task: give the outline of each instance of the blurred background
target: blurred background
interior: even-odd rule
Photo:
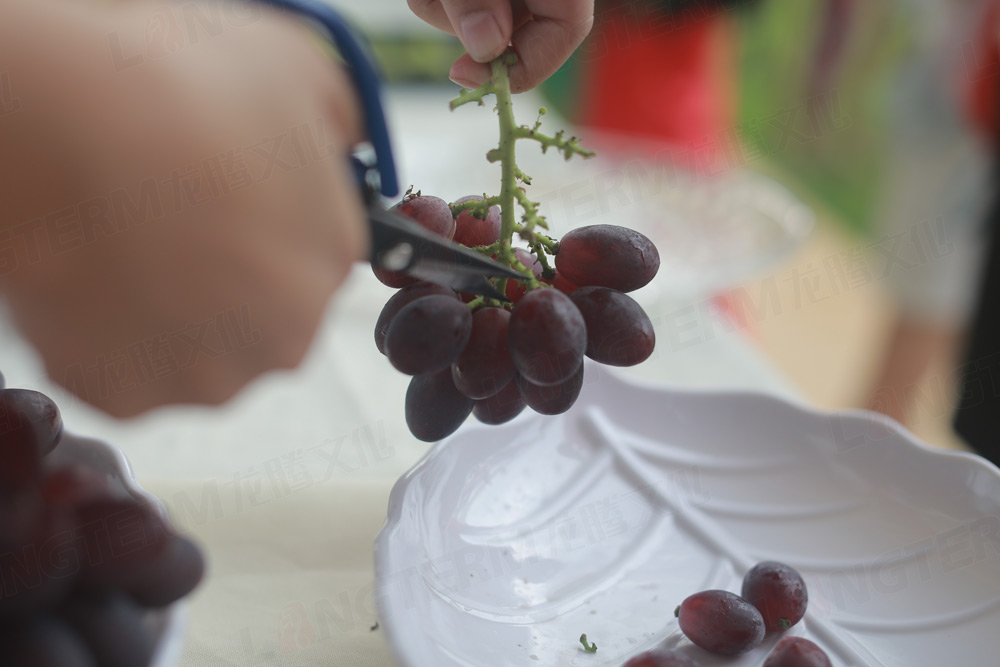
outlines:
[[[522,97],[525,110],[543,104],[563,117],[547,118],[548,128],[570,123],[601,156],[585,166],[538,163],[533,193],[555,220],[554,229],[606,221],[635,227],[654,237],[665,257],[658,293],[646,299],[676,299],[678,304],[703,304],[725,314],[811,403],[827,408],[868,407],[896,417],[927,442],[946,447],[964,446],[951,427],[964,334],[975,299],[990,191],[992,94],[997,78],[993,0],[895,0],[875,3],[841,0],[597,0],[595,31],[571,60],[539,90]],[[445,77],[451,63],[462,51],[460,45],[400,10],[398,0],[334,1],[368,33],[388,81],[430,108],[455,94]],[[444,125],[458,153],[493,127],[480,117],[479,123]],[[417,187],[453,189],[458,197],[462,184],[422,172]],[[419,156],[403,155],[403,182],[419,169]],[[470,182],[489,173],[471,169]]]

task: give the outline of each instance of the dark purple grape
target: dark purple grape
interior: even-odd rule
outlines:
[[[22,389],[2,389],[0,393],[0,494],[15,492],[37,484],[42,471],[42,458],[56,446],[61,438],[63,429],[60,413],[53,401],[43,394],[35,391]]]
[[[763,667],[833,667],[830,659],[822,649],[811,641],[802,637],[785,637],[777,645],[773,651],[764,662]]]
[[[536,278],[541,278],[543,268],[534,255],[528,251],[523,249],[515,249],[514,253],[516,258],[525,268],[530,269]],[[512,303],[517,304],[524,296],[527,292],[527,288],[520,282],[512,279],[508,279],[505,290],[505,295]]]
[[[80,568],[76,542],[70,518],[66,513],[50,508],[34,508],[14,507],[12,503],[4,502],[0,508],[0,523],[4,524],[0,531],[0,618],[9,617],[23,618],[27,614],[38,611],[55,602],[73,585]]]
[[[468,307],[450,296],[432,295],[419,298],[403,307],[390,323],[385,340],[386,355],[394,367],[401,372],[412,375],[435,372],[447,368],[450,375],[450,365],[456,360],[468,341],[472,326],[472,315]]]
[[[374,336],[377,349],[385,355],[385,339],[389,326],[398,312],[407,305],[419,298],[432,295],[439,295],[459,297],[454,291],[446,287],[428,282],[419,282],[402,288],[386,302],[380,314],[375,327]]]
[[[130,499],[107,499],[101,498],[76,505],[77,534],[81,561],[81,581],[89,589],[101,589],[111,586],[117,586],[130,577],[134,571],[141,570],[145,567],[146,562],[160,555],[171,542],[172,533],[159,514],[146,504]]]
[[[120,593],[105,592],[99,595],[89,596],[73,596],[60,607],[59,614],[80,636],[91,650],[99,667],[143,667],[150,663],[155,645],[153,635],[143,620],[143,610]]]
[[[522,299],[513,310],[509,325],[509,339],[511,356],[516,370],[525,380],[538,385],[558,385],[570,378],[581,366],[587,339],[586,325],[580,312],[569,297],[552,288],[541,288],[531,292]]]
[[[577,286],[603,286],[623,292],[629,292],[648,284],[657,273],[660,263],[658,252],[651,240],[639,232],[621,226],[602,224],[582,227],[569,232],[561,239],[555,261],[558,271],[566,279]]]
[[[508,331],[510,312],[500,308],[481,308],[473,314],[471,334],[465,347],[452,366],[453,378],[456,387],[468,397],[479,400],[495,395],[513,379],[515,373],[509,350]]]
[[[491,206],[485,218],[479,218],[469,211],[462,211],[455,219],[456,226],[453,241],[470,247],[491,245],[499,240],[501,228],[501,212],[499,206]],[[460,204],[470,201],[482,201],[483,197],[479,194],[460,198],[453,203]]]
[[[518,381],[521,394],[526,404],[537,413],[550,416],[564,413],[570,409],[579,396],[583,384],[584,372],[584,366],[581,364],[576,373],[567,380],[557,385],[544,386],[536,385],[519,376]]]
[[[148,560],[136,565],[121,583],[121,589],[140,605],[146,607],[163,607],[185,596],[195,589],[202,579],[205,571],[205,561],[198,547],[188,539],[175,535],[164,550]]]
[[[416,284],[420,280],[404,273],[389,271],[377,266],[373,265],[372,270],[377,279],[385,285],[394,288],[401,288]]]
[[[412,434],[422,441],[431,442],[443,439],[457,430],[472,412],[475,402],[458,391],[453,382],[450,367],[437,372],[418,375],[411,380],[405,397],[405,414],[406,422]]]
[[[424,228],[433,233],[448,239],[452,239],[456,229],[456,222],[451,212],[450,206],[444,200],[434,196],[418,194],[407,194],[402,201],[392,207],[391,211],[405,216],[416,222]]]
[[[693,658],[672,650],[666,649],[657,649],[643,653],[632,658],[625,663],[624,667],[700,667],[699,663]]]
[[[498,394],[485,399],[476,401],[472,414],[482,423],[492,425],[497,425],[508,422],[520,414],[526,406],[516,380],[512,379]]]
[[[98,667],[89,649],[82,639],[64,622],[49,617],[39,616],[13,624],[0,631],[0,650],[2,654],[0,661],[6,667]]]
[[[742,596],[753,604],[760,612],[763,618],[767,632],[783,631],[798,623],[805,614],[808,602],[808,592],[804,581],[799,573],[788,565],[773,561],[765,561],[755,565],[744,577],[742,587]]]
[[[730,592],[721,590],[708,590],[691,595],[683,601],[678,610],[679,626],[689,640],[709,652],[726,655],[738,655],[753,649],[761,643],[765,635],[764,623],[759,611],[745,599]]]
[[[587,356],[601,363],[614,366],[633,366],[649,358],[655,346],[655,335],[652,324],[643,309],[628,295],[608,288],[591,286],[576,289],[570,297],[583,316],[587,331]]]

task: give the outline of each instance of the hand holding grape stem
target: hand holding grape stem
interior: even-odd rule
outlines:
[[[455,294],[451,290],[376,269],[376,276],[388,286],[404,288],[388,301],[376,325],[375,343],[398,371],[414,376],[406,396],[406,419],[412,433],[421,440],[434,441],[453,433],[471,413],[486,424],[501,424],[517,416],[526,406],[545,416],[563,413],[575,403],[583,385],[583,355],[605,364],[627,367],[641,362],[652,354],[655,338],[650,320],[639,305],[625,294],[648,283],[659,269],[659,255],[649,239],[635,231],[614,225],[595,225],[574,230],[558,241],[542,232],[549,224],[525,191],[532,179],[517,167],[515,149],[518,140],[538,143],[544,153],[551,147],[568,159],[574,156],[591,157],[575,136],[567,137],[562,130],[550,136],[541,132],[543,110],[533,126],[517,125],[512,112],[510,72],[518,58],[511,50],[491,61],[491,78],[473,90],[463,90],[451,104],[452,110],[473,102],[483,105],[486,95],[496,96],[500,143],[485,156],[491,162],[500,162],[501,182],[499,195],[463,198],[450,206],[439,198],[410,191],[395,209],[433,232],[466,244],[525,275],[520,281],[500,279],[495,286],[509,301]],[[512,246],[515,234],[527,245],[530,252]],[[515,207],[524,211],[518,223]]]
[[[428,23],[459,38],[468,52],[454,63],[450,72],[452,81],[469,88],[476,88],[491,78],[490,62],[499,56],[511,45],[519,60],[510,71],[510,92],[519,93],[534,87],[553,74],[569,57],[591,30],[594,19],[594,0],[407,0],[414,13]]]

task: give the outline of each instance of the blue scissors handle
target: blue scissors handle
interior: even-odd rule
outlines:
[[[312,21],[325,30],[347,64],[350,75],[361,100],[368,136],[374,150],[376,163],[374,169],[378,175],[379,189],[384,197],[396,197],[400,191],[390,139],[382,104],[380,78],[373,61],[363,43],[339,13],[330,6],[314,0],[256,0],[261,3],[292,11]],[[361,188],[366,189],[367,179],[370,168],[355,158],[353,160]]]

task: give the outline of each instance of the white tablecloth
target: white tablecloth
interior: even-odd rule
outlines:
[[[119,423],[89,409],[46,380],[36,357],[7,325],[0,326],[0,365],[10,386],[35,388],[51,395],[60,404],[68,430],[113,442],[128,454],[140,483],[164,500],[178,526],[199,539],[210,557],[210,576],[191,600],[184,667],[279,667],[333,665],[360,667],[394,664],[375,622],[372,543],[384,519],[387,498],[394,481],[429,449],[408,434],[403,418],[403,400],[408,378],[395,372],[374,347],[371,329],[390,290],[377,282],[366,267],[358,266],[336,299],[305,363],[298,371],[264,377],[220,409],[167,409],[131,422]],[[658,342],[655,358],[625,373],[675,386],[705,388],[745,388],[791,396],[795,395],[733,326],[714,313],[707,298],[680,302],[659,295],[655,283],[636,294],[656,325]],[[494,187],[495,169],[482,158],[495,136],[495,124],[486,111],[449,115],[445,105],[453,90],[400,90],[392,93],[390,103],[403,181],[450,199]],[[549,207],[553,228],[558,232],[582,221],[559,221],[559,196],[538,195]],[[538,193],[545,192],[541,176],[549,170],[537,157],[524,159],[535,171]],[[538,102],[527,97],[520,103],[527,109]],[[562,159],[550,154],[547,161],[562,165]]]

